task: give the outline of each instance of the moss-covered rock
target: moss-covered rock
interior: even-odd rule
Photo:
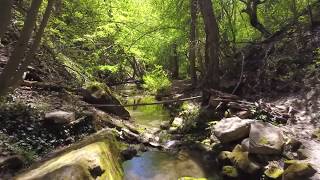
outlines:
[[[250,160],[248,154],[249,156],[249,153],[245,151],[241,148],[241,145],[237,145],[234,149],[230,155],[231,162],[238,168],[245,172],[250,173],[250,174],[255,173],[260,169],[261,169],[260,165]]]
[[[75,179],[80,180],[95,179],[98,177],[101,179],[116,180],[120,180],[123,176],[123,172],[119,160],[119,153],[116,147],[117,147],[113,138],[111,136],[105,140],[100,140],[91,144],[85,146],[81,148],[63,154],[45,162],[39,166],[24,173],[16,177],[17,180],[22,179],[24,180],[29,179]]]
[[[218,158],[221,164],[226,165],[232,164],[235,167],[247,173],[251,174],[255,173],[259,170],[261,169],[260,165],[250,159],[249,158],[249,153],[242,149],[241,145],[236,145],[232,152],[227,151],[223,151],[219,154]]]
[[[223,166],[222,170],[222,174],[228,177],[235,178],[239,176],[238,171],[234,166]]]
[[[109,113],[114,114],[124,119],[130,119],[130,114],[117,98],[113,95],[109,88],[105,85],[103,86],[99,84],[93,84],[95,83],[85,86],[82,90],[81,88],[81,93],[83,97],[83,100],[87,102],[88,103],[98,105],[116,105],[114,106],[98,106],[96,107],[103,111]]]
[[[285,170],[283,174],[283,180],[296,180],[305,178],[310,177],[317,172],[316,171],[313,167],[312,167],[310,163],[308,163],[300,161],[290,160],[292,161],[287,161],[284,163],[288,166]]]
[[[277,163],[275,162],[271,162],[267,167],[267,168],[264,172],[264,173],[268,178],[273,179],[279,179],[282,175],[284,171],[282,167]]]

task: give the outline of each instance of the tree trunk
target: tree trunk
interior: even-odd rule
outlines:
[[[25,20],[24,24],[19,40],[16,45],[8,62],[5,68],[1,74],[0,75],[0,80],[1,84],[0,89],[0,96],[2,96],[6,94],[12,82],[14,75],[16,75],[17,69],[19,65],[22,61],[23,59],[28,46],[28,42],[32,34],[33,29],[35,25],[37,16],[42,0],[33,0],[29,11]]]
[[[206,39],[206,49],[205,56],[206,68],[204,88],[208,88],[219,89],[219,35],[219,31],[217,22],[214,13],[211,0],[202,0],[200,1],[199,2],[200,8],[203,18],[205,27]]]
[[[0,31],[0,39],[1,39],[7,30],[9,24],[11,19],[11,12],[13,1],[14,0],[0,0]]]
[[[196,55],[196,27],[197,9],[197,0],[190,0],[190,12],[191,16],[190,33],[189,57],[190,67],[190,75],[193,87],[196,87],[197,83],[196,67],[195,63]]]
[[[174,79],[178,79],[179,77],[179,59],[177,51],[177,44],[173,44],[173,53],[172,62],[173,60],[172,67],[172,78]]]
[[[48,3],[39,28],[37,32],[33,43],[31,48],[28,53],[25,59],[20,66],[20,69],[19,69],[14,77],[11,85],[14,86],[18,85],[21,82],[23,74],[26,71],[27,67],[32,61],[34,59],[35,53],[39,47],[40,45],[43,34],[48,22],[54,5],[56,0],[48,0]]]

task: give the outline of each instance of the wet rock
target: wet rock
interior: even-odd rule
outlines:
[[[260,154],[281,154],[284,143],[284,139],[283,137],[282,130],[279,128],[269,123],[261,122],[256,122],[251,124],[251,128],[249,136],[250,140],[249,152],[251,153]]]
[[[182,142],[177,140],[170,140],[172,141],[167,141],[169,142],[165,143],[164,148],[167,149],[172,149],[176,148],[182,144]]]
[[[137,151],[133,146],[128,147],[126,150],[121,151],[121,156],[124,161],[129,160],[136,156],[138,152]]]
[[[283,174],[283,180],[303,180],[308,178],[309,177],[313,176],[316,172],[316,171],[311,165],[311,164],[305,162],[290,160],[292,161],[289,161],[285,162],[288,167],[285,170]]]
[[[13,156],[4,157],[0,157],[0,172],[3,171],[16,171],[22,168],[24,164],[24,161],[22,157],[17,155],[13,155]]]
[[[237,178],[239,175],[238,170],[233,166],[223,166],[222,170],[222,174],[225,176],[233,178]]]
[[[45,122],[49,123],[60,124],[67,124],[72,122],[75,121],[75,113],[73,112],[57,111],[54,112],[46,113],[44,118]]]
[[[264,173],[268,178],[273,179],[279,179],[282,175],[284,171],[283,169],[278,162],[270,162],[266,168],[266,171],[265,169]]]
[[[90,173],[93,178],[96,178],[102,175],[102,174],[106,171],[100,168],[102,167],[98,166],[95,166],[97,167],[94,167],[90,169],[89,170]]]
[[[227,143],[238,140],[248,137],[250,129],[250,123],[252,123],[252,120],[243,120],[238,117],[233,117],[231,118],[227,118],[223,119],[216,124],[213,128],[213,132],[218,139],[223,143]]]
[[[170,123],[168,121],[164,121],[166,122],[163,122],[160,124],[160,128],[163,130],[168,130],[170,127]]]

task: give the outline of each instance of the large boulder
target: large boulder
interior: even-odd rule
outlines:
[[[57,111],[53,111],[55,112],[46,113],[45,115],[45,119],[44,117],[45,122],[56,124],[67,124],[72,122],[75,121],[75,113],[73,112]]]
[[[36,166],[14,178],[14,179],[19,180],[43,179],[50,180],[60,180],[64,179],[79,180],[102,179],[123,179],[123,173],[120,162],[119,150],[117,149],[117,145],[114,139],[112,134],[106,134],[104,139],[99,140],[95,142],[90,143],[81,147],[81,146],[77,149],[68,151],[65,153],[60,153],[55,157],[41,164]]]
[[[250,153],[259,154],[269,155],[274,154],[281,154],[282,152],[283,147],[284,143],[284,139],[283,134],[281,129],[269,123],[263,122],[256,122],[251,124],[251,128],[249,136],[250,141],[249,142],[249,151]]]
[[[218,139],[223,143],[228,143],[233,141],[240,140],[244,138],[248,137],[250,130],[250,125],[253,121],[254,120],[245,119],[241,119],[238,117],[232,117],[230,118],[225,118],[218,122],[213,128],[213,132]]]
[[[104,88],[94,85],[89,86],[89,87],[81,89],[81,93],[85,102],[92,104],[102,111],[116,115],[124,119],[130,119],[130,114],[117,98],[115,97],[107,87]]]

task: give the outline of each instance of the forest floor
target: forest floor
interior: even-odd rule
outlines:
[[[300,141],[304,147],[304,154],[307,158],[308,161],[314,165],[313,167],[317,170],[317,174],[314,177],[314,179],[320,179],[320,139],[318,135],[320,126],[319,118],[320,106],[320,101],[319,84],[316,84],[310,91],[306,92],[302,92],[298,94],[284,96],[278,99],[273,99],[269,101],[271,103],[277,106],[282,106],[289,107],[293,108],[295,112],[294,116],[295,118],[288,121],[287,124],[281,127],[284,131],[289,137],[293,137]]]

